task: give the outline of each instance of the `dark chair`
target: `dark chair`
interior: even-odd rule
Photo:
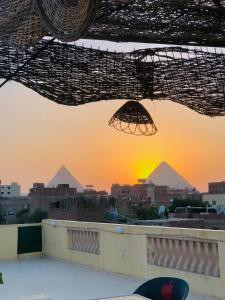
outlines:
[[[143,284],[139,287],[137,289],[134,293],[153,300],[185,300],[188,294],[189,290],[189,286],[187,282],[181,279],[169,277],[160,277],[148,281]]]

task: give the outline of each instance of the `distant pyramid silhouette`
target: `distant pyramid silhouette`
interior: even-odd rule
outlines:
[[[151,182],[155,184],[156,185],[163,185],[168,186],[172,188],[179,189],[184,189],[188,188],[189,189],[193,189],[194,187],[185,179],[180,175],[178,174],[176,170],[171,167],[170,165],[165,162],[162,162],[149,176],[147,179],[146,183],[150,183]]]
[[[69,184],[69,186],[73,188],[77,188],[78,193],[79,192],[83,192],[83,188],[82,186],[73,176],[63,165],[57,172],[50,182],[49,182],[47,186],[50,187],[56,187],[60,184]]]

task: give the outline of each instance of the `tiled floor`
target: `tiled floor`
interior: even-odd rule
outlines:
[[[47,258],[34,258],[18,261],[0,262],[0,270],[3,274],[4,285],[0,285],[0,299],[3,300],[84,300],[121,295],[131,294],[143,281],[138,279],[130,278],[116,274],[98,271],[87,267],[64,261]],[[188,300],[215,300],[215,298],[194,295],[190,295]]]

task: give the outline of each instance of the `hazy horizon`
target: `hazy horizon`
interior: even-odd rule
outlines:
[[[15,82],[9,82],[0,91],[0,178],[4,184],[17,181],[22,187],[23,192],[28,190],[34,182],[48,182],[53,176],[60,166],[65,165],[76,178],[84,185],[93,184],[97,190],[104,189],[109,190],[112,183],[136,183],[137,179],[147,177],[160,162],[165,161],[200,191],[207,191],[208,182],[225,180],[224,168],[225,164],[225,156],[223,152],[225,145],[225,117],[210,118],[199,114],[177,103],[165,100],[159,101],[146,100],[142,102],[152,116],[158,129],[157,135],[150,137],[140,137],[128,135],[119,132],[107,125],[109,120],[113,114],[124,102],[115,100],[87,104],[74,107],[59,105],[43,97],[29,89]],[[114,49],[132,50],[135,44],[113,44]],[[102,43],[106,47],[111,43]],[[96,45],[101,43],[92,41]]]

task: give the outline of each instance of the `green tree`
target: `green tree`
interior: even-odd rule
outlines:
[[[149,207],[147,211],[148,219],[155,220],[155,219],[159,219],[160,217],[158,213],[158,211],[156,207],[150,206],[152,207]]]
[[[37,209],[31,212],[31,211],[23,209],[19,212],[18,212],[16,217],[11,223],[15,224],[19,224],[36,223],[41,223],[42,220],[47,218],[48,216],[47,212],[43,210],[39,209]]]
[[[44,219],[47,219],[48,217],[48,213],[46,211],[39,209],[35,209],[37,210],[34,210],[32,214],[31,214],[29,218],[31,224],[32,223],[42,223],[40,222]]]
[[[135,213],[137,219],[142,220],[151,220],[158,219],[159,217],[158,213],[156,208],[152,206],[151,206],[147,208],[142,207],[136,208]]]
[[[28,213],[29,212],[29,208],[25,208],[21,210],[16,214],[16,217],[19,217],[24,215]]]

